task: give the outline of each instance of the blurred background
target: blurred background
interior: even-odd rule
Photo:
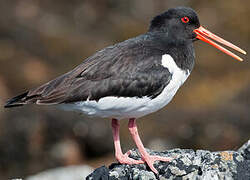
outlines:
[[[42,84],[72,69],[86,58],[102,48],[138,35],[147,31],[151,18],[171,7],[182,6],[189,6],[197,11],[202,25],[216,34],[250,52],[250,1],[238,0],[217,1],[183,0],[55,0],[15,0],[7,1],[1,0],[0,5],[0,145],[0,179],[16,177],[25,177],[49,169],[63,166],[85,164],[95,168],[115,161],[110,123],[110,119],[92,118],[77,113],[60,111],[53,107],[39,106],[28,106],[4,110],[3,105],[7,99],[24,91]],[[138,120],[139,131],[146,147],[156,150],[164,150],[174,148],[185,148],[204,149],[216,151],[229,149],[235,150],[250,138],[250,72],[249,55],[243,56],[244,62],[239,62],[203,42],[195,42],[196,54],[196,65],[190,77],[179,91],[173,100],[167,107],[156,113],[149,115]],[[127,129],[127,121],[123,120],[121,130],[121,141],[124,152],[135,147]]]

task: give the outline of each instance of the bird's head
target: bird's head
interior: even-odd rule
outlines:
[[[178,7],[176,8],[172,8],[165,12],[153,18],[150,25],[149,32],[165,34],[166,39],[169,41],[173,41],[177,43],[181,43],[190,42],[197,40],[201,40],[213,46],[227,54],[240,61],[243,59],[223,47],[211,40],[214,40],[237,51],[241,53],[246,54],[246,52],[238,47],[227,41],[212,33],[201,26],[196,12],[192,9],[187,7]]]

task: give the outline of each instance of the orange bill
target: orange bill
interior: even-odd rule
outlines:
[[[200,27],[194,30],[194,31],[197,35],[197,37],[196,38],[201,40],[212,45],[213,46],[225,53],[240,61],[242,61],[244,60],[230,51],[226,49],[220,45],[216,43],[213,41],[211,40],[214,40],[218,42],[235,50],[243,54],[246,54],[246,51],[245,51],[229,42],[212,33],[201,26]]]

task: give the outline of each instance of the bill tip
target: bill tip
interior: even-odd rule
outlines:
[[[243,59],[241,58],[237,59],[241,62],[243,62]]]

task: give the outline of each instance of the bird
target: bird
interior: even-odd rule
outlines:
[[[195,65],[195,55],[193,43],[199,39],[215,47],[225,53],[240,61],[244,60],[222,46],[223,45],[227,46],[241,53],[246,54],[246,52],[238,47],[214,34],[201,26],[197,14],[192,8],[186,7],[178,7],[168,9],[168,10],[152,18],[148,29],[145,33],[116,44],[107,47],[99,51],[87,58],[79,65],[72,70],[38,87],[25,92],[8,100],[5,105],[5,108],[9,108],[28,104],[49,105],[55,105],[65,110],[76,111],[82,112],[90,116],[95,116],[103,118],[110,118],[111,122],[115,153],[115,156],[119,163],[124,164],[147,164],[154,173],[158,174],[157,170],[154,166],[154,161],[160,161],[169,162],[174,158],[150,155],[145,149],[139,135],[136,120],[141,117],[157,111],[167,105],[172,99],[178,90],[189,76]],[[128,118],[128,128],[141,156],[141,159],[133,159],[129,156],[131,151],[123,153],[121,148],[119,131],[120,129],[120,120]],[[221,45],[214,42],[218,41]]]

